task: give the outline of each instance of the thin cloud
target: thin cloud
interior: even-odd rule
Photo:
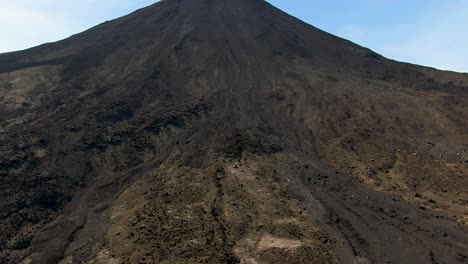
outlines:
[[[0,27],[0,34],[3,38],[0,42],[0,52],[10,51],[27,48],[32,46],[41,44],[48,41],[62,37],[63,33],[66,29],[63,22],[56,18],[45,13],[30,8],[24,5],[0,2],[0,23],[3,27]]]
[[[66,38],[73,34],[83,31],[95,25],[103,22],[126,14],[139,8],[158,1],[150,0],[133,1],[131,0],[110,0],[96,1],[92,0],[74,1],[40,0],[0,0],[0,45],[0,53],[24,49],[39,45],[45,43],[55,41]]]

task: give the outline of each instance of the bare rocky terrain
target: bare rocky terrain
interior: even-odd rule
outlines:
[[[468,74],[449,72],[389,60],[367,49],[319,30],[288,15],[261,0],[165,0],[124,17],[104,23],[67,39],[26,50],[0,55],[0,263],[244,263],[248,264],[277,263],[468,263]]]

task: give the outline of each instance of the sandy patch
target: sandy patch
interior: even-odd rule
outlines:
[[[273,248],[277,248],[287,250],[295,250],[303,246],[303,244],[301,241],[297,240],[286,239],[274,237],[270,235],[267,234],[263,236],[258,245],[258,249],[262,251],[263,250],[267,250]]]

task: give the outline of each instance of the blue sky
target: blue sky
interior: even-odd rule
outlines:
[[[288,1],[284,0],[269,0],[272,4],[314,26],[367,47],[389,58],[449,70],[468,72],[468,12],[468,0],[329,0],[325,1],[307,0]],[[126,14],[157,1],[150,0],[0,0],[0,52],[17,50],[65,38],[100,23]]]

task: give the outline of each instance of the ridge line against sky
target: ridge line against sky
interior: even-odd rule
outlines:
[[[453,71],[468,72],[468,53],[465,48],[468,41],[468,0],[415,0],[411,1],[397,0],[332,0],[328,1],[298,0],[294,1],[270,0],[269,2],[288,13],[314,26],[373,50],[391,59]],[[108,20],[114,19],[158,1],[150,0],[103,0],[99,1],[89,0],[74,1],[52,0],[0,0],[0,52],[19,50],[62,39]]]

